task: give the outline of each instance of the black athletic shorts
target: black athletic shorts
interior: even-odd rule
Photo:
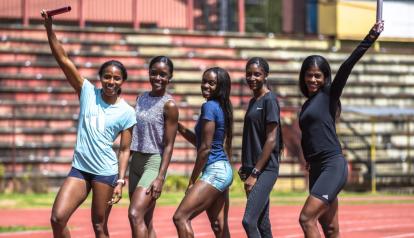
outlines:
[[[347,162],[342,154],[318,161],[310,161],[309,182],[309,186],[310,194],[316,197],[329,204],[333,202],[346,183],[348,175]]]
[[[68,177],[74,177],[82,179],[90,183],[93,181],[94,181],[110,185],[111,187],[115,187],[117,184],[116,182],[118,178],[118,174],[106,176],[102,175],[97,175],[86,172],[73,167],[72,167],[68,175]]]

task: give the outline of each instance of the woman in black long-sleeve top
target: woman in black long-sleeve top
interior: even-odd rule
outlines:
[[[309,172],[309,187],[310,193],[302,209],[299,220],[301,226],[304,233],[305,237],[320,237],[317,225],[318,220],[326,237],[339,237],[338,208],[338,202],[337,195],[345,185],[347,178],[347,162],[342,154],[342,149],[336,134],[335,121],[340,113],[340,96],[353,67],[375,41],[383,30],[383,21],[376,23],[372,28],[369,33],[353,52],[349,58],[341,65],[333,81],[331,81],[331,72],[329,64],[322,56],[314,55],[307,57],[304,61],[301,68],[299,82],[300,89],[303,95],[308,98],[302,107],[299,120],[302,136],[301,142],[304,156],[308,164]]]

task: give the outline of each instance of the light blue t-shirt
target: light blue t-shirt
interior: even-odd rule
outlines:
[[[117,156],[113,148],[113,143],[121,131],[125,130],[131,127],[136,123],[136,119],[134,109],[126,102],[122,98],[117,104],[107,104],[102,98],[101,93],[101,89],[96,88],[89,81],[85,79],[82,88],[80,96],[80,106],[79,121],[77,133],[77,139],[74,153],[72,166],[82,171],[98,175],[106,176],[118,174],[118,161]]]
[[[215,123],[215,129],[214,133],[211,147],[207,162],[206,161],[206,166],[220,160],[228,160],[223,146],[225,134],[225,122],[224,113],[217,100],[209,100],[203,104],[201,110],[201,114],[195,126],[196,142],[197,149],[199,149],[201,142],[201,120],[214,121]]]

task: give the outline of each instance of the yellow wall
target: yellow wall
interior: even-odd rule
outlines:
[[[320,34],[327,35],[336,35],[337,29],[337,18],[336,3],[332,2],[319,1],[318,6],[318,30]]]
[[[320,34],[336,36],[339,39],[360,39],[366,35],[375,22],[376,10],[376,2],[374,1],[369,2],[363,1],[342,1],[338,0],[337,2],[320,1],[318,7],[318,25]]]

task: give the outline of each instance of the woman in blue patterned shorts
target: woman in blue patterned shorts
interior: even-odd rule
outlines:
[[[191,226],[191,220],[202,212],[206,211],[213,230],[216,237],[230,237],[227,220],[229,204],[228,189],[232,182],[233,178],[233,174],[230,162],[231,154],[233,115],[232,105],[230,101],[230,93],[231,83],[229,74],[223,69],[218,67],[214,67],[206,70],[203,74],[201,85],[202,96],[207,100],[201,107],[201,113],[195,127],[195,133],[189,130],[179,123],[178,130],[185,139],[197,147],[197,156],[185,196],[176,211],[173,218],[179,237],[194,237],[194,233]],[[202,176],[198,179],[201,172]]]

